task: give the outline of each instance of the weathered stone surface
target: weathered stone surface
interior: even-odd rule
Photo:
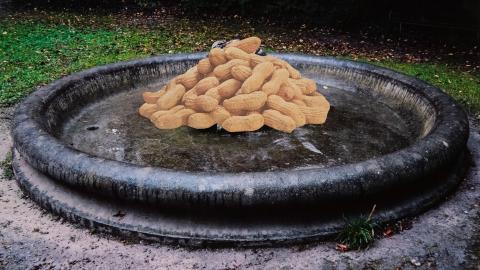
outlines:
[[[20,185],[36,201],[46,208],[72,220],[95,225],[109,231],[138,234],[168,241],[184,241],[188,244],[217,243],[233,243],[248,245],[295,242],[318,239],[335,233],[343,223],[342,214],[347,213],[357,214],[377,203],[378,222],[396,219],[423,211],[441,199],[458,184],[468,132],[468,123],[461,107],[439,89],[416,79],[385,69],[361,63],[327,58],[282,54],[274,56],[289,62],[302,73],[326,86],[356,93],[368,93],[371,101],[386,104],[394,113],[377,113],[378,122],[363,125],[369,127],[382,127],[381,122],[399,134],[406,134],[406,144],[385,153],[374,154],[372,146],[360,160],[308,167],[294,166],[268,170],[263,167],[259,170],[199,170],[168,169],[158,166],[147,166],[96,155],[78,149],[76,145],[68,145],[61,139],[66,125],[89,111],[93,105],[142,86],[157,83],[160,76],[166,79],[185,72],[206,54],[188,54],[186,55],[163,56],[99,67],[68,76],[35,92],[17,107],[12,132],[16,154],[15,165]],[[99,216],[102,212],[89,213],[82,210],[86,205],[77,202],[85,200],[98,204],[99,209],[105,205],[115,208],[120,205],[134,209],[133,216],[142,216],[147,220],[156,220],[156,228],[137,223],[126,224],[106,222]],[[321,136],[323,130],[313,131],[306,125],[293,133],[306,149],[318,151],[309,140]],[[361,139],[357,146],[368,143],[368,139],[387,142],[386,133],[369,137],[357,132],[356,136],[349,136],[345,143]],[[359,116],[361,106],[350,106],[350,116]],[[333,102],[332,118],[343,107]],[[91,132],[103,130],[101,126],[91,126]],[[188,156],[176,157],[178,161],[196,158]],[[206,139],[202,146],[206,148],[214,143]],[[350,96],[346,95],[339,102],[351,102]],[[112,139],[119,130],[108,129]],[[396,118],[399,125],[386,125]],[[270,144],[262,141],[254,149]],[[47,187],[58,187],[53,194]],[[194,147],[184,140],[181,145]],[[261,130],[252,139],[265,133]],[[106,121],[107,126],[115,123]]]

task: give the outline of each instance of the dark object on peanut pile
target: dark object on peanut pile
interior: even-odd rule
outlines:
[[[211,47],[212,49],[215,48],[219,48],[223,49],[225,46],[234,41],[238,40],[239,39],[234,39],[229,41],[225,40],[218,40],[213,43]],[[266,56],[267,54],[264,49],[264,45],[261,45],[255,53],[256,54],[262,56]]]

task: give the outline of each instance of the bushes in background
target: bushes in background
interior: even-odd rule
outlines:
[[[200,0],[181,0],[182,4],[191,12],[196,13],[216,12],[218,14],[230,13],[246,16],[256,16],[283,17],[287,16],[289,20],[305,19],[316,22],[354,25],[372,23],[383,23],[395,19],[415,21],[419,23],[424,23],[448,25],[461,25],[473,28],[480,28],[480,1],[474,0],[443,1],[427,0],[405,0],[399,1],[371,0],[281,0],[277,1],[265,0],[220,0],[216,1]]]

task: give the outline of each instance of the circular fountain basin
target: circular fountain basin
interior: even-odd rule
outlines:
[[[319,91],[332,103],[325,125],[305,125],[288,134],[265,128],[255,132],[232,134],[216,128],[197,130],[186,127],[170,130],[158,130],[146,119],[139,116],[137,111],[142,102],[141,92],[157,90],[173,76],[183,73],[206,54],[184,54],[156,57],[95,68],[69,76],[33,93],[17,108],[12,132],[15,144],[14,168],[20,185],[32,198],[43,206],[74,221],[105,230],[135,235],[157,240],[181,242],[192,245],[210,243],[253,245],[299,242],[324,238],[337,232],[343,225],[343,216],[364,214],[377,204],[376,222],[384,222],[419,213],[438,202],[460,182],[468,129],[467,117],[461,107],[439,89],[414,78],[372,65],[338,59],[288,54],[274,55],[288,61],[305,76],[317,81]]]

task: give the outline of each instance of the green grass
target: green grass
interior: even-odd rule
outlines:
[[[347,221],[345,226],[338,236],[338,241],[348,247],[348,250],[357,250],[365,248],[369,246],[374,240],[374,231],[373,226],[369,218],[363,217],[357,217]]]
[[[347,250],[357,250],[366,248],[373,243],[375,234],[373,224],[371,219],[377,205],[374,205],[369,215],[367,216],[360,216],[347,219],[344,227],[340,233],[338,234],[337,239],[339,242],[347,247]]]
[[[57,21],[19,20],[0,20],[0,106],[8,106],[16,103],[32,91],[35,87],[49,83],[63,76],[86,68],[109,63],[171,52],[189,52],[203,50],[207,48],[211,41],[223,35],[222,28],[217,33],[203,27],[193,27],[183,22],[178,22],[174,25],[162,25],[150,28],[121,26],[113,24],[107,19],[90,27],[88,23],[78,24],[62,24]],[[480,78],[476,76],[439,64],[412,64],[392,61],[373,62],[420,78],[440,87],[464,104],[469,109],[475,112],[480,112]],[[267,35],[263,32],[260,36]]]
[[[48,83],[64,75],[87,68],[103,64],[160,54],[176,52],[191,52],[199,41],[186,34],[175,35],[161,29],[146,31],[126,28],[110,29],[105,28],[95,29],[69,27],[64,25],[52,25],[32,22],[20,23],[0,22],[0,104],[4,106],[14,104],[33,90],[36,86]]]
[[[480,77],[459,70],[445,65],[432,63],[425,63],[413,64],[389,61],[383,61],[376,64],[399,71],[426,81],[440,88],[449,94],[458,101],[462,103],[469,111],[476,113],[480,113]]]

